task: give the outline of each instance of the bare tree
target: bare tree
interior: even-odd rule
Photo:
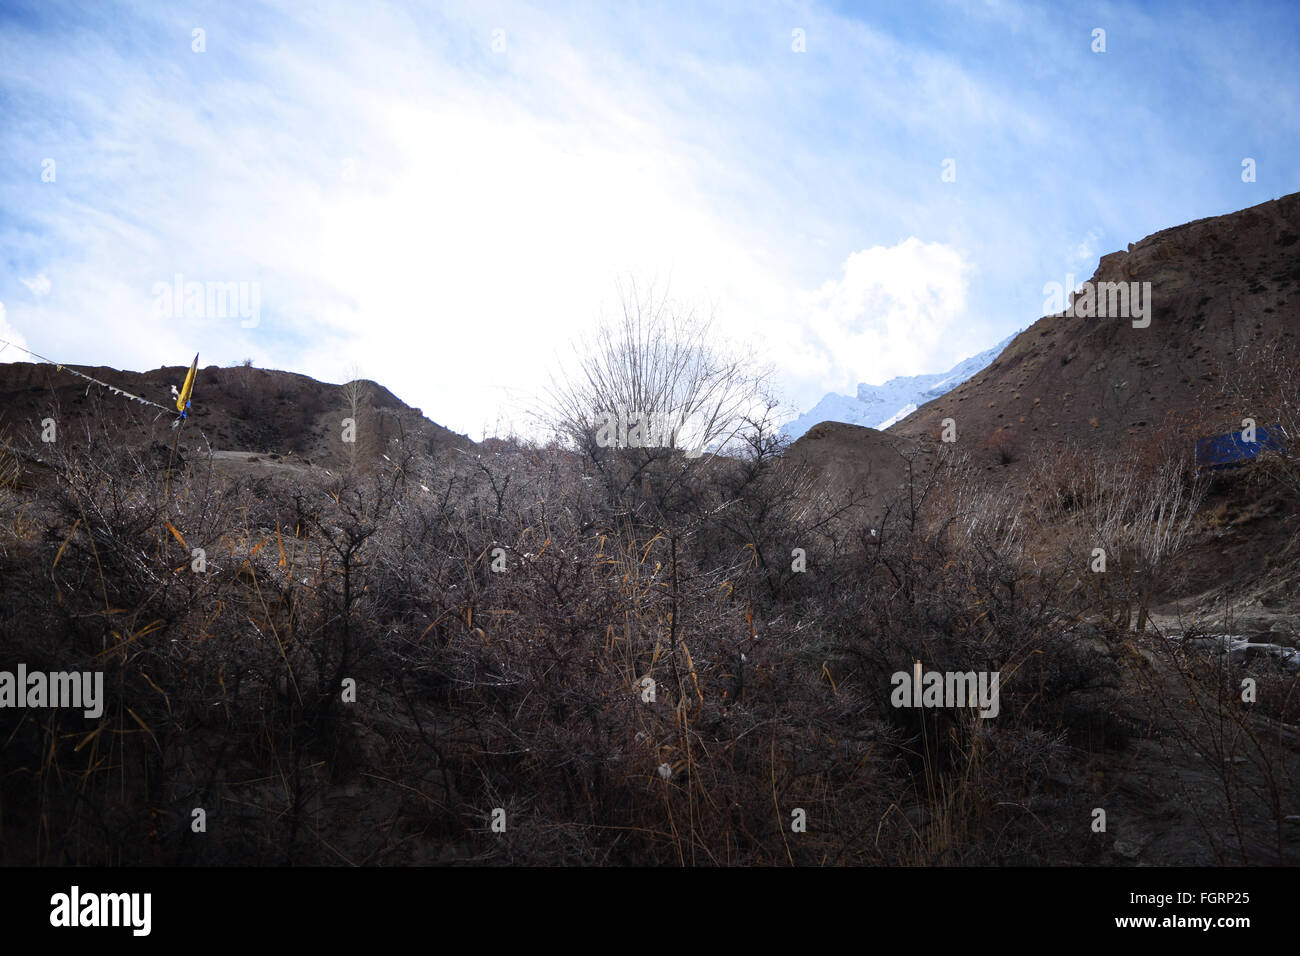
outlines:
[[[342,387],[347,417],[351,423],[351,429],[345,421],[343,428],[344,453],[350,471],[355,471],[359,461],[364,460],[363,449],[372,446],[370,422],[363,424],[361,420],[363,411],[367,408],[370,395],[370,383],[362,378],[362,370],[356,362],[347,369],[348,380]]]
[[[596,446],[655,447],[697,455],[703,451],[719,452],[738,439],[761,399],[767,373],[756,366],[751,355],[736,354],[716,341],[711,321],[650,290],[643,294],[634,283],[621,294],[621,316],[601,324],[593,341],[578,349],[577,373],[562,382],[553,382],[546,425],[585,452]],[[612,442],[599,431],[612,423],[617,427],[617,438]]]

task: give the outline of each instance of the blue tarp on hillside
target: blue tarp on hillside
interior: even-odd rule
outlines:
[[[1255,431],[1256,442],[1245,442],[1240,431],[1198,439],[1195,448],[1195,459],[1198,469],[1222,470],[1240,467],[1248,463],[1265,450],[1284,451],[1285,434],[1279,425],[1257,427]]]

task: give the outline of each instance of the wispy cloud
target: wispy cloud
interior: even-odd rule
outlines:
[[[28,288],[33,295],[39,297],[49,294],[51,287],[51,282],[47,276],[42,273],[29,279],[25,278],[20,279],[21,283]]]
[[[1102,231],[1093,229],[1089,231],[1076,247],[1072,255],[1075,264],[1085,264],[1097,258],[1098,254],[1098,242],[1103,236]]]

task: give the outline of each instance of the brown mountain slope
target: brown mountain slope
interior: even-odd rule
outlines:
[[[834,422],[823,422],[813,427],[792,445],[786,456],[787,461],[806,470],[808,485],[838,502],[850,495],[863,498],[862,518],[874,527],[881,522],[886,503],[905,489],[910,467],[918,475],[929,469],[935,450],[933,443],[920,441],[860,426]]]
[[[182,450],[238,450],[308,459],[319,464],[342,463],[348,451],[342,441],[343,419],[353,415],[343,386],[324,383],[296,373],[240,366],[229,368],[209,366],[198,371],[190,417],[182,434]],[[53,417],[60,441],[79,442],[88,432],[109,433],[129,443],[170,442],[172,415],[113,394],[49,364],[16,363],[0,365],[0,429],[16,446],[39,445],[42,420]],[[420,409],[409,407],[383,387],[368,381],[356,415],[358,446],[367,457],[379,456],[394,438],[416,439],[418,449],[433,454],[450,448],[473,449],[473,441],[425,418]],[[186,367],[165,367],[144,373],[100,367],[69,366],[83,373],[161,405],[171,405],[170,386],[182,383]]]
[[[1136,329],[1129,319],[1044,316],[1017,337],[983,373],[921,408],[889,430],[903,437],[938,436],[943,418],[955,420],[959,442],[991,467],[1006,465],[1015,473],[1029,463],[1031,447],[1055,448],[1071,440],[1087,447],[1121,447],[1128,437],[1149,434],[1168,421],[1181,420],[1227,431],[1252,411],[1236,407],[1226,395],[1223,368],[1239,347],[1295,335],[1300,309],[1300,194],[1294,194],[1247,209],[1166,229],[1101,259],[1091,282],[1151,282],[1152,311],[1149,327]]]

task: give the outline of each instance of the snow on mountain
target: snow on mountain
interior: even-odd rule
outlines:
[[[859,384],[856,397],[829,392],[812,409],[785,425],[784,430],[792,440],[800,437],[816,424],[825,421],[853,424],[883,430],[900,421],[926,403],[942,395],[961,384],[991,364],[1019,332],[1019,330],[989,349],[963,360],[947,372],[896,377],[881,385]]]

